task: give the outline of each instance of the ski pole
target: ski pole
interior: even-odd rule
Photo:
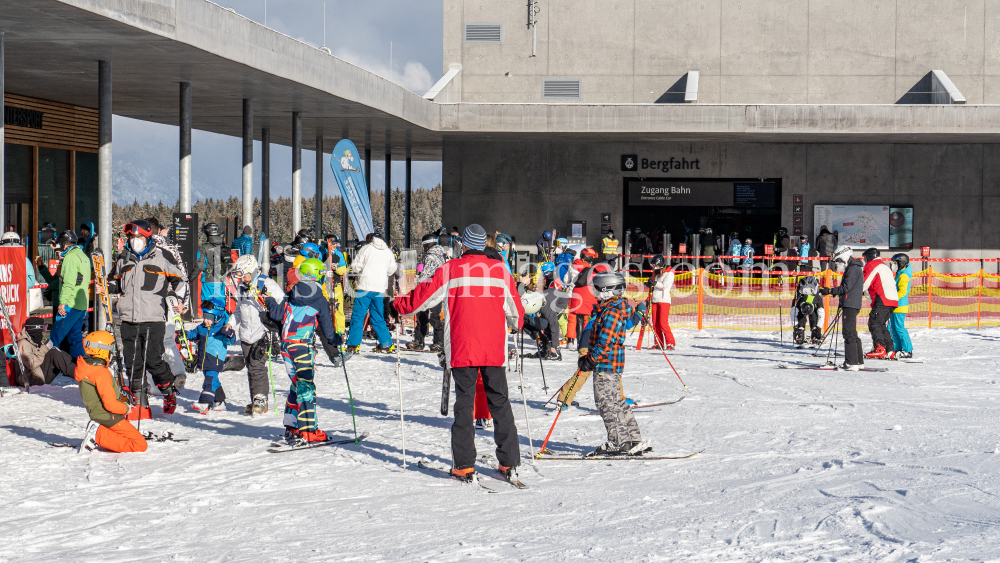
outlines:
[[[401,385],[401,363],[398,343],[401,338],[401,322],[397,322],[397,341],[396,350],[397,364],[396,371],[398,383],[400,407],[401,440],[402,442],[402,463],[403,469],[406,469],[405,450],[405,433],[403,407],[403,399]]]
[[[525,393],[523,375],[523,368],[518,370],[523,405],[527,431],[529,440],[529,450],[533,460],[534,458],[533,443],[531,432]]]
[[[348,390],[351,407],[352,421],[354,429],[355,439],[355,444],[359,443],[357,436],[356,422],[355,415],[353,398],[349,382],[348,374],[346,368],[346,362],[343,362],[342,365]],[[405,464],[405,455],[404,457],[404,466]]]
[[[269,343],[268,354],[268,371],[270,380],[272,395],[272,403],[275,404],[275,414],[279,416],[279,408],[276,399],[276,393],[273,375],[272,363],[273,345],[273,340],[270,333],[265,333],[265,337],[268,338]]]
[[[563,402],[559,402],[556,417],[541,446],[539,452],[535,454],[535,458],[538,459],[542,457],[546,451],[546,446],[552,434],[552,433],[562,411]],[[566,394],[567,397],[571,395],[577,381],[581,372],[578,368]]]
[[[658,334],[656,330],[651,326],[650,329],[654,336],[654,338],[659,346],[662,353],[664,357],[682,384],[685,390],[689,390],[686,384],[683,380],[665,352],[665,347]],[[648,322],[643,316],[643,323]]]
[[[543,352],[540,348],[539,355],[540,367],[543,380],[543,389],[546,393],[548,389],[544,372],[543,358],[542,355],[548,353],[547,349]]]
[[[144,352],[142,368],[142,380],[140,388],[142,392],[140,400],[137,421],[137,431],[141,432],[142,406],[144,399],[148,406],[148,398],[146,395],[146,383],[145,379],[149,334],[149,327],[147,324],[147,329],[144,341]]]

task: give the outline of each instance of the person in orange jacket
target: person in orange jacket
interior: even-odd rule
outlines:
[[[79,449],[80,453],[94,450],[99,446],[114,452],[144,452],[147,448],[146,440],[132,424],[126,420],[125,416],[131,408],[127,401],[127,396],[121,390],[108,368],[108,364],[114,349],[114,336],[106,331],[95,331],[88,334],[83,341],[84,355],[77,359],[74,377],[79,384],[80,393],[91,420],[87,427],[87,434]]]

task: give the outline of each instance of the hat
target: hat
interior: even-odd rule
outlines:
[[[466,228],[461,240],[466,247],[476,250],[482,250],[486,247],[487,234],[483,227],[477,224],[471,224]]]

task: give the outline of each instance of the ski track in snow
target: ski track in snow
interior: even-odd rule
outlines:
[[[694,459],[677,461],[539,462],[532,468],[517,373],[507,375],[525,463],[520,473],[530,490],[510,490],[480,461],[483,482],[503,492],[495,495],[416,467],[418,458],[450,466],[450,419],[439,415],[441,373],[434,354],[407,354],[401,357],[408,469],[402,470],[395,356],[365,354],[348,362],[359,430],[372,433],[363,443],[274,455],[264,451],[281,431],[281,419],[273,413],[252,419],[235,411],[250,400],[244,373],[223,373],[231,411],[203,416],[191,411],[203,378],[190,375],[176,415],[161,417],[158,397],[151,400],[157,419],[142,422],[142,430],[167,431],[191,441],[151,443],[146,454],[77,453],[46,442],[80,442],[87,420],[75,383],[60,376],[55,385],[0,399],[0,523],[7,539],[0,544],[0,561],[464,561],[468,560],[695,561],[981,561],[1000,558],[1000,439],[996,436],[998,375],[995,348],[1000,330],[928,329],[910,329],[920,364],[869,361],[888,373],[858,373],[778,369],[778,363],[821,364],[826,360],[778,343],[778,334],[679,330],[672,360],[691,389],[685,392],[658,351],[628,350],[624,388],[639,404],[687,397],[680,403],[635,411],[644,437],[653,439],[654,455],[683,455],[707,449]],[[591,385],[577,395],[583,409],[571,408],[561,417],[548,447],[559,453],[584,453],[607,439],[600,418],[574,416],[594,408]],[[317,379],[320,426],[342,438],[353,433],[343,374],[321,355]],[[571,351],[563,362],[545,362],[550,391],[544,391],[537,361],[526,361],[524,377],[536,450],[555,416],[539,407],[575,369]],[[476,433],[480,454],[494,453],[491,430]],[[281,404],[289,381],[276,364],[275,379]]]

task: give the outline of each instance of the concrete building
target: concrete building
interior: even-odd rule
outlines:
[[[991,220],[1000,208],[997,132],[1000,127],[1000,78],[999,4],[991,0],[961,3],[758,0],[686,1],[503,0],[492,2],[445,0],[443,77],[424,97],[205,0],[0,0],[5,98],[51,102],[96,115],[96,144],[72,145],[78,165],[83,154],[97,154],[94,186],[80,184],[94,173],[81,171],[61,192],[98,201],[99,231],[110,231],[112,154],[110,114],[179,126],[180,182],[176,193],[157,195],[190,209],[190,130],[196,128],[264,142],[265,158],[271,143],[293,146],[293,171],[265,171],[264,192],[273,173],[292,174],[294,194],[314,192],[296,180],[301,151],[331,146],[348,136],[370,157],[443,160],[444,223],[449,226],[477,222],[531,244],[546,227],[565,231],[571,221],[587,222],[586,241],[597,245],[604,224],[615,229],[663,227],[679,238],[686,228],[707,227],[768,243],[779,225],[812,236],[817,205],[868,205],[912,210],[912,245],[932,247],[935,256],[1000,257],[1000,238]],[[244,151],[244,201],[252,201],[252,151]],[[5,191],[6,224],[24,196],[12,187]],[[651,206],[640,197],[643,189],[679,195]],[[40,202],[27,213],[33,234],[45,217]],[[23,123],[7,121],[9,148]],[[81,220],[79,203],[65,221]],[[11,165],[3,176],[14,187]],[[312,218],[295,217],[305,227]]]

